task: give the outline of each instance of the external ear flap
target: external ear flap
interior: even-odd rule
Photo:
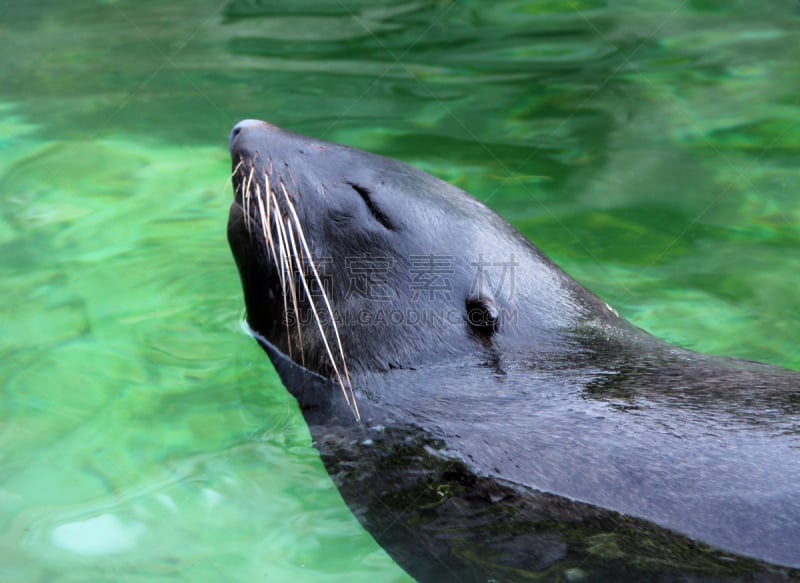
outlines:
[[[492,333],[497,329],[499,317],[499,310],[493,299],[482,294],[467,298],[466,302],[467,318],[467,322],[473,330],[483,333]]]

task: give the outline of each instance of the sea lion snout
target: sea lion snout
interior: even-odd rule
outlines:
[[[276,130],[276,127],[266,122],[255,119],[245,119],[236,124],[231,131],[229,139],[229,147],[232,153],[233,151],[235,143],[240,136],[248,133],[254,130]]]

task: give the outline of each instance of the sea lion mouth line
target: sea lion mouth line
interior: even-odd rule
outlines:
[[[242,209],[246,228],[250,237],[254,236],[253,227],[260,228],[260,235],[277,272],[283,303],[284,321],[288,338],[290,334],[289,314],[290,306],[296,315],[300,313],[299,292],[310,308],[327,357],[333,370],[333,375],[356,419],[360,421],[360,414],[351,380],[335,314],[306,237],[304,229],[291,194],[283,177],[278,174],[270,157],[268,167],[258,167],[256,156],[249,160],[241,157],[232,174],[236,202]],[[300,350],[300,365],[305,367],[301,321],[295,320]],[[332,335],[327,334],[322,321],[321,312],[330,322]],[[312,293],[309,280],[315,285],[316,293]],[[291,358],[292,342],[287,346]]]
[[[331,382],[328,378],[295,362],[286,354],[261,334],[255,330],[248,324],[246,320],[241,321],[243,331],[252,337],[265,349],[271,354],[275,354],[288,361],[291,361],[294,367],[296,367],[305,374],[321,382]]]

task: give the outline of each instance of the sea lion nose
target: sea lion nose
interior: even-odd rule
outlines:
[[[235,125],[231,132],[229,140],[229,148],[232,148],[235,140],[241,134],[247,129],[259,126],[263,128],[270,127],[270,124],[260,120],[252,119],[247,119],[241,121]]]

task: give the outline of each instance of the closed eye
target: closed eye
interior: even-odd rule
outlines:
[[[372,201],[370,190],[360,185],[352,183],[348,183],[361,197],[372,215],[382,226],[388,230],[393,231],[397,230],[386,214]]]

